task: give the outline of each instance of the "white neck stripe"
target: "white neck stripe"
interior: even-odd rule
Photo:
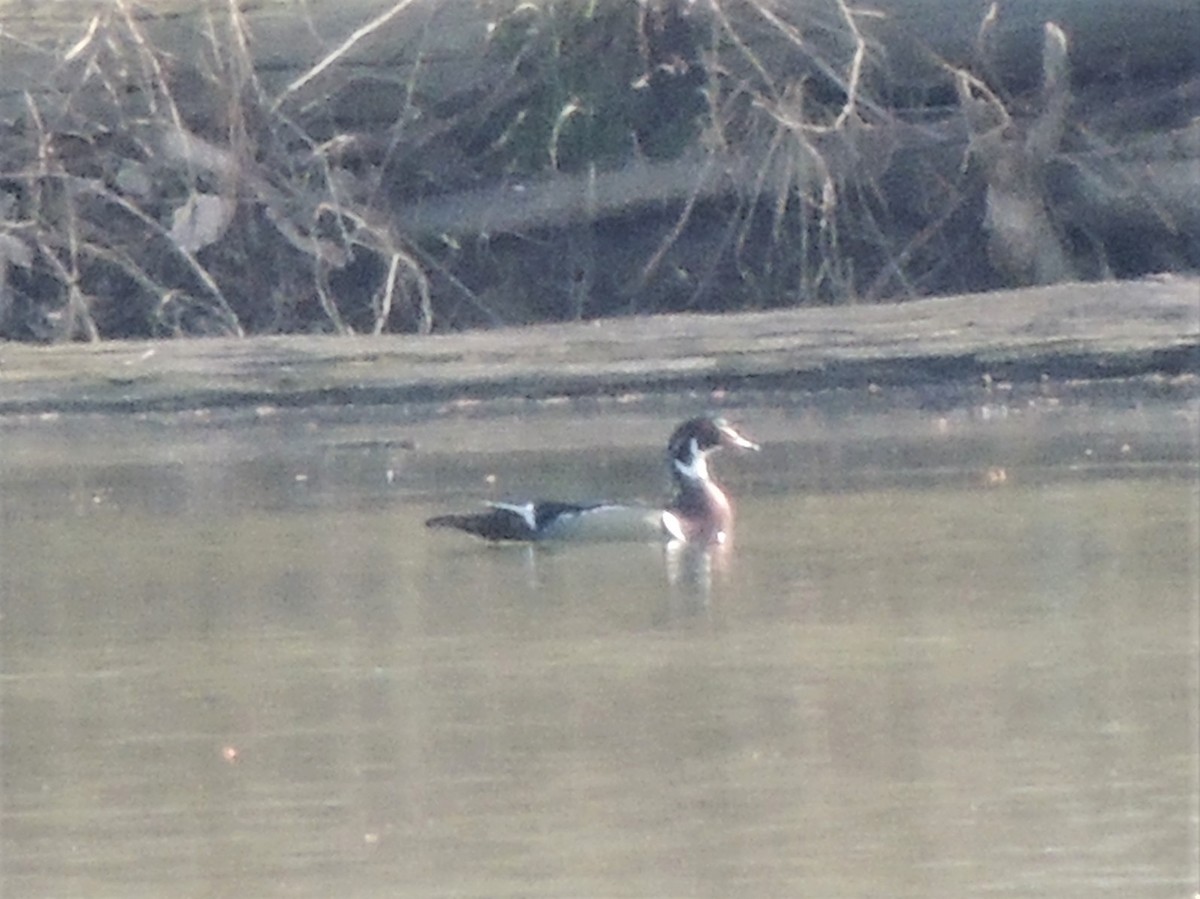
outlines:
[[[705,481],[709,480],[706,455],[699,448],[695,438],[690,438],[688,459],[673,458],[673,465],[677,473],[684,478],[696,481]]]

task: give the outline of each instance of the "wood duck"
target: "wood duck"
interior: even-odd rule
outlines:
[[[731,502],[709,473],[708,456],[724,446],[759,451],[759,445],[746,438],[721,418],[697,417],[678,425],[668,442],[668,460],[675,487],[675,497],[665,509],[600,502],[583,504],[540,500],[520,503],[488,502],[489,511],[473,514],[448,514],[427,519],[426,526],[457,528],[491,541],[610,540],[659,539],[703,544],[724,543],[731,531],[734,517]]]

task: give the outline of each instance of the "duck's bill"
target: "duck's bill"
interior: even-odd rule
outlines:
[[[722,423],[719,428],[728,445],[746,450],[759,451],[761,448],[760,444],[750,440],[736,430],[728,424]]]

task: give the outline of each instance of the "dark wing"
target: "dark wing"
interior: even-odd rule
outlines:
[[[581,504],[552,501],[540,501],[534,504],[534,513],[537,530],[541,532],[549,525],[555,521],[584,513],[602,507],[605,503],[595,503]]]
[[[471,514],[452,514],[433,517],[426,521],[427,527],[444,527],[458,529],[492,541],[531,541],[539,539],[548,525],[561,518],[578,514],[595,508],[600,504],[576,504],[548,501],[522,503],[489,503],[490,509],[486,512]]]

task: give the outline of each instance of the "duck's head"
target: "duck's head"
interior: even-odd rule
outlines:
[[[743,435],[721,417],[702,416],[688,420],[677,427],[668,442],[668,453],[674,474],[678,477],[689,480],[705,481],[709,479],[707,464],[707,456],[720,448],[729,447],[758,451],[760,446]]]

